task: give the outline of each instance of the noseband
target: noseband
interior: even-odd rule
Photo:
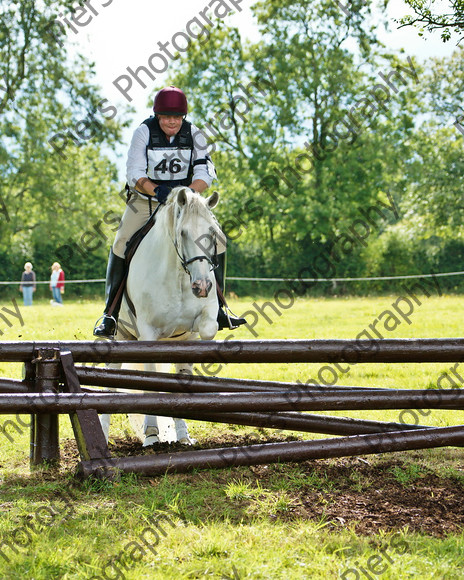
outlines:
[[[214,260],[205,255],[199,255],[194,257],[187,260],[179,254],[181,260],[181,264],[186,273],[190,275],[190,273],[187,267],[190,264],[196,261],[201,261],[206,260],[210,265],[210,271],[212,271],[218,267],[217,258],[217,249],[215,244],[215,249]]]

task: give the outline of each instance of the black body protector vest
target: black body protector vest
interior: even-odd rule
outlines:
[[[202,159],[192,162],[194,144],[191,129],[191,123],[183,119],[180,131],[175,136],[171,143],[160,127],[157,117],[151,117],[143,122],[149,128],[150,134],[149,141],[146,152],[147,156],[147,176],[157,183],[162,183],[171,187],[183,186],[188,186],[192,182],[193,170],[195,165],[207,163],[206,159]]]

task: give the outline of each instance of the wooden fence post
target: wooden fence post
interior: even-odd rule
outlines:
[[[35,380],[36,376],[35,371],[35,365],[30,361],[23,363],[23,367],[22,376],[23,380],[31,382],[28,388],[29,392],[35,392]],[[33,414],[30,414],[30,450],[29,455],[31,467],[34,451],[35,429],[35,419]]]
[[[69,415],[73,429],[81,460],[101,459],[111,457],[101,425],[96,410],[77,410]],[[72,353],[69,351],[63,351],[60,353],[65,389],[71,393],[82,393],[80,382],[75,369]]]
[[[31,468],[39,466],[53,466],[59,463],[60,458],[59,443],[59,414],[48,414],[36,413],[32,415],[31,430],[31,451],[30,462]],[[61,374],[61,366],[58,348],[40,348],[36,351],[36,355],[32,362],[35,364],[35,391],[42,393],[57,393]]]

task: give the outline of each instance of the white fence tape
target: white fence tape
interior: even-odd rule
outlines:
[[[295,278],[291,277],[283,278],[257,278],[237,277],[227,276],[227,280],[246,281],[280,282],[296,281],[305,282],[321,282],[354,281],[369,281],[405,279],[453,276],[464,275],[464,272],[455,272],[427,274],[407,275],[394,276],[364,277],[342,278],[301,278],[297,277]]]
[[[398,279],[411,279],[437,277],[455,276],[464,275],[464,270],[457,272],[409,275],[389,276],[367,277],[339,278],[304,278],[287,276],[287,278],[260,278],[227,276],[227,281],[245,281],[268,282],[286,282],[290,281],[311,282],[336,282],[367,281],[393,280]],[[105,279],[89,279],[87,280],[66,280],[65,284],[92,283],[98,283],[105,282]],[[0,285],[10,285],[21,284],[21,281],[0,281]],[[35,284],[49,284],[49,281],[36,281]]]

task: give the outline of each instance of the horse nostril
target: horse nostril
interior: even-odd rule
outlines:
[[[209,279],[208,281],[204,280],[197,280],[193,282],[192,283],[191,288],[195,296],[200,297],[207,297],[211,289],[212,285],[211,281]]]

